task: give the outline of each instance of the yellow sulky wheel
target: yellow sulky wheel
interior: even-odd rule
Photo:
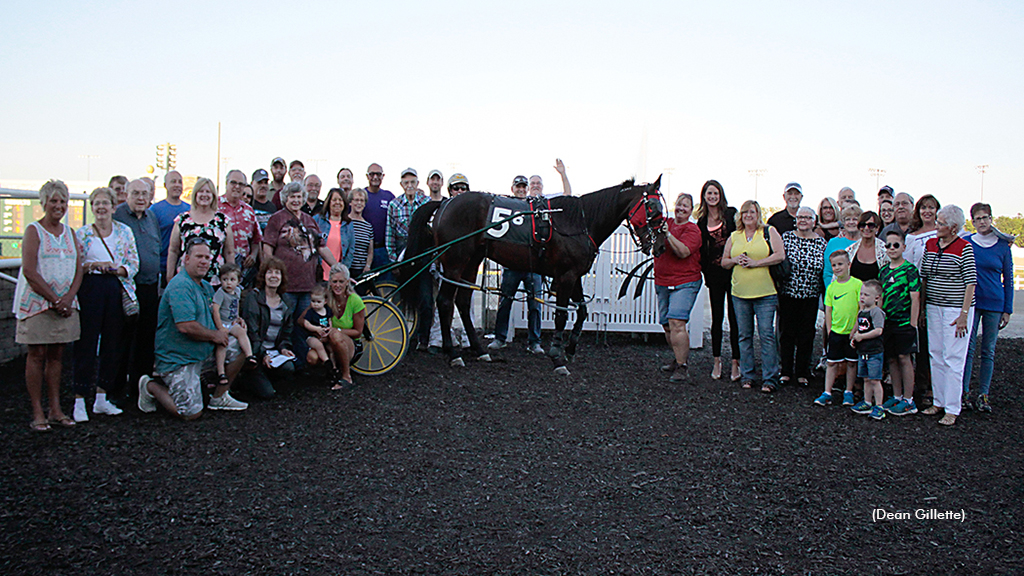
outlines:
[[[408,334],[414,334],[418,320],[418,313],[403,302],[401,293],[396,292],[398,286],[393,282],[389,281],[375,282],[375,284],[378,295],[392,303],[400,310],[406,322]]]
[[[355,372],[362,375],[374,376],[386,373],[398,365],[408,348],[409,336],[406,322],[400,310],[395,305],[376,296],[365,296],[364,299],[366,320],[363,333],[363,353],[351,367]]]

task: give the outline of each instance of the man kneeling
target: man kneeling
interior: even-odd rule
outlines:
[[[185,274],[178,274],[169,282],[160,303],[156,336],[156,375],[163,383],[144,376],[139,380],[139,408],[144,412],[154,412],[157,401],[170,413],[188,420],[198,419],[203,409],[203,397],[200,377],[203,372],[215,370],[214,345],[226,346],[228,383],[217,386],[209,402],[210,410],[245,410],[248,405],[233,398],[227,391],[245,359],[240,355],[237,341],[230,339],[227,330],[216,330],[212,315],[211,305],[214,292],[211,285],[204,280],[211,263],[211,251],[205,241],[196,239],[186,243],[183,267]]]

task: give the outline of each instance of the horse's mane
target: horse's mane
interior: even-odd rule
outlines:
[[[624,180],[620,186],[620,189],[629,188],[633,187],[635,184],[635,177],[631,177],[631,178]]]

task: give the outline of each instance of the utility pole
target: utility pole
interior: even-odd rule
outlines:
[[[751,169],[747,171],[750,176],[754,177],[755,181],[755,189],[754,200],[757,201],[758,193],[758,181],[760,177],[766,174],[767,169]]]
[[[98,155],[87,154],[83,155],[79,155],[79,157],[87,160],[87,181],[91,181],[91,159],[97,159],[101,157]]]
[[[885,169],[869,168],[869,174],[876,178],[876,187],[875,185],[876,193],[880,186],[880,176],[885,175],[886,171]]]
[[[311,173],[318,175],[319,177],[319,163],[322,162],[326,162],[326,159],[322,159],[316,158],[318,159],[313,159],[307,160],[314,163],[314,171]]]
[[[985,164],[976,166],[976,168],[981,175],[981,202],[984,202],[984,176],[989,166],[988,164]]]

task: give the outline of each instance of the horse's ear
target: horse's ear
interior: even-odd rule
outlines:
[[[655,192],[660,190],[662,176],[660,173],[659,176],[657,180],[653,183],[653,186],[652,191],[656,191]]]

